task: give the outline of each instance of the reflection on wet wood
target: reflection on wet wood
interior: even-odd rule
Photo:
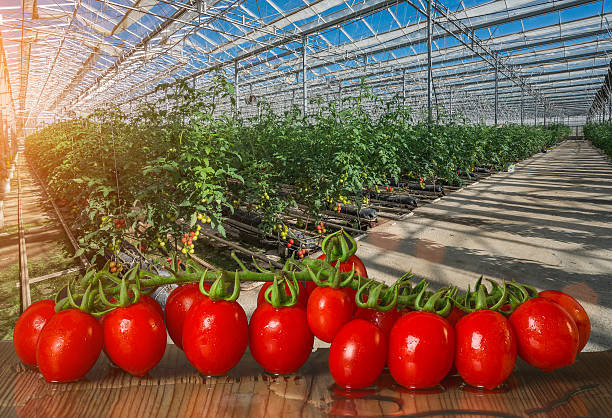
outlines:
[[[146,417],[187,416],[272,416],[356,416],[367,417],[390,416],[412,416],[416,417],[465,415],[505,417],[524,416],[609,416],[612,403],[612,351],[581,354],[573,366],[550,373],[543,373],[521,362],[503,390],[496,393],[486,393],[462,387],[460,377],[448,377],[439,388],[425,391],[412,391],[396,386],[388,373],[382,374],[375,387],[357,391],[347,392],[335,387],[327,369],[327,350],[317,350],[298,375],[279,377],[266,375],[248,354],[228,376],[207,378],[199,375],[189,364],[182,352],[173,345],[169,345],[163,361],[144,379],[135,378],[109,365],[103,355],[85,380],[70,384],[46,384],[37,371],[21,365],[14,352],[11,342],[0,342],[0,416],[39,417],[73,416],[77,417],[120,416]]]

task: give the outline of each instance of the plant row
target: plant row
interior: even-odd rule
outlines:
[[[501,169],[550,145],[568,133],[562,125],[542,128],[513,125],[498,127],[453,123],[446,125],[414,123],[410,108],[381,102],[382,115],[375,118],[363,109],[362,100],[378,100],[363,89],[359,96],[319,106],[315,114],[305,117],[297,110],[278,115],[261,103],[259,116],[245,120],[233,114],[218,115],[217,104],[226,96],[233,97],[231,84],[220,78],[209,90],[195,90],[185,85],[172,87],[160,86],[167,91],[162,102],[142,105],[128,115],[115,108],[102,109],[87,118],[54,124],[27,138],[25,151],[58,201],[72,210],[81,245],[90,257],[102,256],[108,247],[116,251],[121,239],[130,238],[146,251],[162,250],[168,237],[178,239],[201,218],[209,220],[212,227],[224,234],[222,221],[237,208],[259,213],[263,232],[273,233],[281,222],[281,215],[290,206],[303,205],[311,215],[313,232],[323,209],[338,208],[338,203],[350,203],[360,207],[369,200],[363,189],[377,190],[402,179],[425,183],[460,184],[462,176],[479,167]]]
[[[584,136],[594,144],[597,147],[603,150],[607,154],[612,157],[612,123],[587,123],[584,128]]]
[[[355,254],[358,244],[341,230],[327,237],[323,244],[324,255],[318,259],[288,260],[282,270],[249,270],[236,258],[240,269],[232,272],[202,270],[188,259],[181,263],[175,258],[166,266],[169,276],[160,276],[134,267],[124,272],[111,272],[116,266],[110,262],[100,271],[90,269],[80,281],[68,285],[55,299],[36,302],[21,315],[15,327],[14,343],[17,354],[26,365],[37,366],[47,382],[68,382],[83,378],[96,362],[102,350],[115,365],[134,376],[143,377],[160,362],[166,349],[166,331],[196,369],[205,376],[222,376],[239,363],[248,345],[254,359],[268,373],[283,375],[297,372],[309,359],[315,337],[331,343],[328,363],[331,376],[339,387],[358,389],[374,384],[386,365],[395,381],[401,386],[418,389],[436,386],[450,373],[453,365],[467,384],[489,390],[497,388],[511,375],[518,355],[531,364],[546,372],[570,365],[589,339],[590,320],[581,305],[569,295],[556,291],[538,292],[526,285],[490,281],[488,288],[480,278],[465,295],[452,286],[430,292],[428,282],[411,283],[411,274],[406,274],[390,286],[369,278],[361,260]],[[237,301],[242,281],[265,281],[259,295],[256,309],[248,322],[244,309]],[[159,285],[170,283],[181,284],[168,296],[164,309],[146,294]]]

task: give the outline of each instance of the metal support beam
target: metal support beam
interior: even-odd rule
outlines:
[[[235,59],[234,66],[234,84],[235,106],[235,111],[236,115],[238,115],[240,111],[239,98],[239,77],[238,79],[239,73],[238,67],[239,61]]]
[[[452,104],[452,90],[453,89],[449,88],[449,115],[452,120],[453,109]]]
[[[495,60],[495,72],[494,103],[494,123],[497,127],[498,121],[498,61],[497,56],[496,54],[494,58]]]
[[[534,126],[537,126],[538,112],[538,108],[539,106],[537,98],[536,97],[535,106],[534,124]]]
[[[307,47],[308,37],[304,36],[302,39],[302,46],[303,44],[302,53],[302,77],[303,99],[303,115],[306,116],[307,114],[308,108],[307,79],[306,59],[307,55]]]
[[[520,124],[523,125],[524,121],[524,91],[525,90],[521,89],[521,93],[520,110]]]
[[[427,107],[428,123],[431,124],[432,120],[432,31],[431,0],[427,0],[427,67]]]
[[[407,91],[406,90],[406,71],[404,68],[402,77],[402,97],[403,105],[406,106]]]

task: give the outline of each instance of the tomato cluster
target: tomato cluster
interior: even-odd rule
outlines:
[[[68,289],[70,304],[62,300],[36,302],[21,315],[15,327],[14,342],[16,353],[25,364],[37,367],[48,382],[66,382],[81,379],[94,365],[102,351],[117,366],[136,377],[144,376],[159,363],[166,349],[166,332],[199,372],[207,376],[223,375],[236,366],[249,346],[254,359],[270,374],[296,373],[308,360],[316,337],[331,344],[329,355],[329,372],[338,386],[353,389],[367,388],[376,381],[386,365],[395,382],[407,388],[422,389],[437,386],[451,371],[453,366],[467,384],[478,388],[495,389],[512,374],[517,356],[546,372],[570,365],[589,339],[590,323],[584,308],[572,297],[562,292],[549,290],[538,293],[533,289],[514,283],[510,286],[494,284],[491,292],[478,280],[474,291],[458,297],[455,288],[443,288],[436,292],[428,292],[425,280],[413,288],[406,284],[407,275],[390,287],[368,279],[365,267],[355,253],[357,243],[343,244],[340,252],[332,247],[340,243],[335,236],[323,246],[328,253],[317,260],[296,260],[288,262],[302,267],[300,279],[312,275],[305,285],[296,279],[296,272],[286,267],[281,274],[266,272],[252,273],[242,265],[244,277],[269,278],[259,292],[256,308],[249,322],[243,308],[237,301],[240,285],[240,273],[235,271],[233,287],[227,280],[229,272],[198,273],[201,282],[182,284],[171,292],[163,311],[156,301],[139,291],[140,284],[132,285],[130,279],[138,275],[137,267],[128,270],[121,280],[110,280],[120,291],[107,300],[101,282],[96,282],[105,305],[112,307],[99,313],[99,319],[88,313],[86,302],[91,299],[91,282],[77,307]],[[340,253],[344,254],[330,265],[323,260]],[[311,270],[318,266],[325,269],[327,279]],[[190,272],[186,267],[180,278]],[[95,279],[88,271],[86,278]]]

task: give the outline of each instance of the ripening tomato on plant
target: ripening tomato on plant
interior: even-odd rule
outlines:
[[[19,317],[14,327],[13,344],[17,355],[23,363],[29,366],[36,366],[36,349],[39,336],[43,328],[51,317],[55,314],[55,302],[52,300],[41,300],[30,305]]]

